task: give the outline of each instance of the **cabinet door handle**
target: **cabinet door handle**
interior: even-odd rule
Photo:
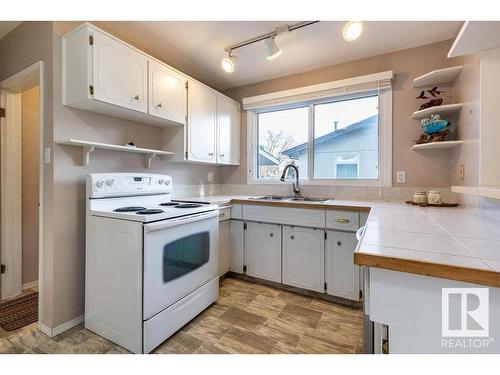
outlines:
[[[157,108],[162,108],[162,103],[161,102],[157,104]]]
[[[273,237],[274,235],[275,234],[271,232],[270,235],[270,237]]]
[[[342,245],[342,242],[341,241],[337,241],[337,245],[340,246]]]
[[[135,95],[133,99],[137,101],[141,100],[140,99],[139,95]]]
[[[223,154],[218,155],[221,157],[222,157],[226,156]]]
[[[350,223],[350,219],[346,218],[335,218],[335,222],[339,223],[346,224]]]
[[[296,237],[293,235],[294,234],[290,235],[290,239],[292,239],[292,240]]]
[[[214,155],[213,151],[212,153],[208,153],[208,156],[214,156]]]

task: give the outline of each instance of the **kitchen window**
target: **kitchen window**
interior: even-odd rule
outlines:
[[[322,93],[315,92],[309,87],[243,99],[244,106],[247,111],[248,135],[248,183],[283,183],[279,180],[284,167],[291,163],[299,168],[300,178],[304,184],[351,186],[390,186],[392,173],[392,91],[389,79],[373,82],[373,76],[369,76],[363,84],[364,77],[359,77],[352,82],[361,82],[354,86],[339,86],[336,81],[321,85]],[[325,85],[332,87],[331,95],[325,94]],[[286,94],[290,91],[294,91],[292,101]],[[392,77],[392,72],[383,72],[384,77]],[[294,178],[293,170],[289,170],[289,178]]]

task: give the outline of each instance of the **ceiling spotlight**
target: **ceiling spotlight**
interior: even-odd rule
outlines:
[[[221,62],[221,64],[222,68],[225,72],[230,73],[234,72],[235,68],[235,62],[237,58],[236,56],[231,55],[231,50],[228,51],[228,56],[223,58]]]
[[[363,29],[363,25],[361,21],[351,21],[346,23],[343,29],[343,37],[345,40],[350,42],[355,40],[359,38],[359,37],[362,33]]]
[[[282,52],[282,50],[278,48],[278,47],[275,41],[274,37],[270,37],[265,40],[265,41],[268,51],[267,60],[272,60],[280,56]]]

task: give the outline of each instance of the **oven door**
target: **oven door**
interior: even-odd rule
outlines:
[[[214,278],[218,276],[218,210],[173,219],[161,221],[144,225],[144,300],[143,319],[147,320]]]

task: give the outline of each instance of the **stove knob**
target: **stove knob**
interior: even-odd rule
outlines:
[[[160,185],[165,183],[165,180],[164,179],[160,179],[158,182]]]
[[[104,186],[104,182],[103,180],[99,180],[100,181],[97,181],[96,185],[98,186],[96,187],[102,188]]]
[[[110,187],[114,184],[114,180],[110,180],[112,179],[106,181],[106,185]]]

